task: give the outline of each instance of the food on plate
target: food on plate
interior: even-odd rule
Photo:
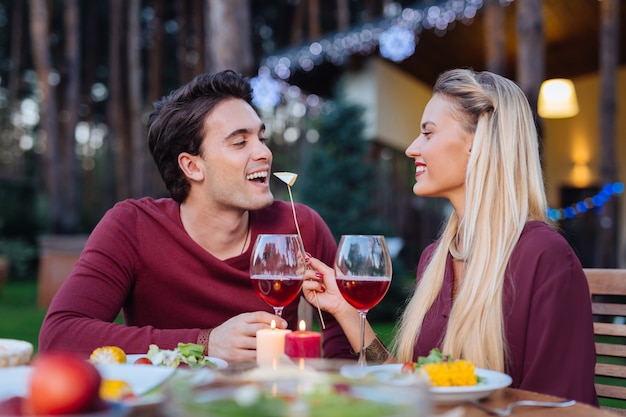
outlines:
[[[475,371],[475,367],[471,361],[451,358],[449,355],[444,355],[437,349],[432,349],[427,357],[419,357],[417,362],[406,362],[402,368],[402,373],[411,373],[418,369],[423,370],[428,375],[431,386],[469,386],[476,385],[479,381]]]
[[[178,347],[172,350],[161,349],[155,344],[150,344],[147,356],[155,366],[156,365],[177,367],[180,365],[185,365],[194,368],[205,367],[214,368],[218,367],[215,363],[203,355],[204,349],[203,345],[191,343],[178,343]]]
[[[119,347],[115,346],[104,346],[96,349],[91,353],[90,358],[90,362],[95,365],[110,364],[121,364],[126,363],[126,352]]]
[[[11,339],[0,339],[0,368],[5,367],[24,365],[28,364],[30,362],[33,351],[33,345],[29,342]]]
[[[153,362],[147,357],[143,357],[143,356],[136,359],[133,364],[140,365],[153,365]]]
[[[106,409],[106,403],[99,397],[99,391],[102,379],[100,374],[94,365],[80,357],[67,352],[51,352],[39,354],[32,362],[32,370],[27,387],[26,395],[23,401],[23,415],[37,416],[42,415],[67,415],[91,412]]]
[[[188,417],[201,417],[205,416],[220,417],[242,416],[269,417],[289,417],[293,416],[324,417],[336,416],[347,417],[376,417],[393,415],[399,417],[421,417],[430,416],[430,404],[425,393],[418,390],[413,386],[394,386],[357,382],[326,375],[325,379],[321,380],[302,378],[257,380],[252,382],[237,381],[229,385],[222,381],[198,387],[189,387],[189,378],[174,380],[169,386],[174,392],[170,406],[175,415],[184,415]]]
[[[134,398],[135,396],[129,383],[123,380],[109,379],[103,379],[100,388],[99,393],[100,397],[104,400],[113,402],[117,402],[121,401],[125,399]]]

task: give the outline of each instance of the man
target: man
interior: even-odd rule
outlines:
[[[120,202],[108,211],[93,231],[77,264],[51,303],[39,335],[39,351],[66,350],[88,354],[97,347],[114,344],[129,353],[146,353],[150,343],[171,350],[180,342],[204,344],[206,354],[232,362],[256,360],[256,331],[270,326],[273,319],[280,328],[297,329],[297,301],[285,307],[282,319],[271,313],[272,309],[256,295],[250,282],[249,265],[252,246],[259,233],[297,233],[289,203],[274,200],[270,188],[272,154],[265,142],[264,125],[251,105],[252,91],[247,79],[229,70],[215,74],[199,76],[157,103],[148,121],[148,141],[150,150],[171,197],[160,199],[145,198]],[[330,231],[318,214],[304,205],[296,204],[296,210],[305,249],[313,255],[331,265],[337,245]],[[324,357],[351,358],[350,347],[339,325],[328,315],[323,336]],[[124,325],[113,322],[121,310],[124,316]]]

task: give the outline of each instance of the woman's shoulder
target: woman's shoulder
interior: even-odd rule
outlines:
[[[551,269],[555,268],[566,270],[581,269],[580,261],[573,248],[563,235],[556,229],[544,222],[538,221],[531,221],[526,224],[512,255],[511,260],[524,269],[528,270]]]
[[[523,247],[527,247],[539,249],[548,249],[552,248],[559,249],[563,249],[563,247],[571,247],[563,235],[555,228],[546,222],[540,221],[528,221],[525,225],[518,241],[518,246]]]

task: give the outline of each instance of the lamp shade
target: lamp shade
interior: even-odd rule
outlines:
[[[577,97],[574,85],[572,81],[568,79],[557,78],[544,81],[541,86],[539,94],[538,105],[538,113],[543,118],[565,118],[572,117],[578,114],[579,109]]]

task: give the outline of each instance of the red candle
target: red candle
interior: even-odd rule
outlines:
[[[305,331],[305,323],[302,319],[299,324],[299,330],[285,335],[285,344],[284,351],[286,355],[292,358],[320,358],[321,354],[321,335],[319,332]]]

